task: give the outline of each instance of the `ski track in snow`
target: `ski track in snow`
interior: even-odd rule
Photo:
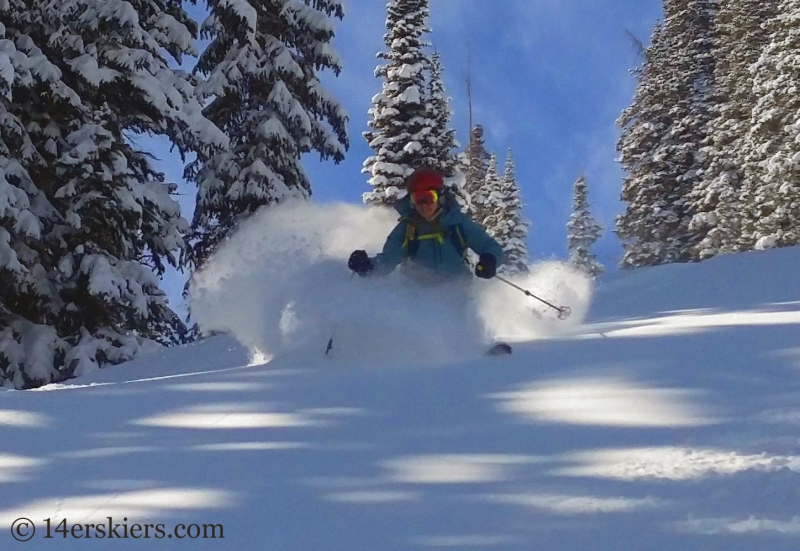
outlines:
[[[410,290],[388,280],[395,301],[375,304],[382,283],[334,277],[357,235],[374,251],[370,228],[391,224],[391,218],[364,221],[354,208],[352,235],[340,227],[324,235],[325,253],[307,261],[320,272],[299,278],[291,262],[285,278],[262,255],[281,226],[273,221],[252,226],[274,232],[232,243],[231,257],[250,254],[245,274],[232,262],[230,273],[206,280],[207,323],[227,325],[230,333],[178,348],[149,352],[133,362],[35,392],[0,391],[0,550],[19,546],[8,529],[16,518],[27,517],[38,526],[30,548],[42,547],[45,518],[71,523],[164,523],[168,532],[177,523],[222,524],[225,539],[157,540],[115,539],[113,548],[373,551],[442,549],[557,550],[795,551],[800,548],[800,308],[796,273],[800,248],[718,257],[700,264],[662,267],[615,275],[597,284],[584,324],[564,324],[544,316],[519,336],[511,356],[485,357],[457,333],[481,327],[491,316],[438,332],[442,318],[426,307],[392,321],[402,327],[413,318],[422,329],[391,348],[392,339],[378,338],[385,328],[346,323],[337,335],[333,357],[325,357],[325,321],[307,321],[313,309],[298,306],[295,322],[308,330],[286,337],[270,323],[282,320],[273,309],[312,281],[310,306],[332,291],[343,300],[327,312],[373,320],[408,301]],[[107,549],[108,541],[55,536],[60,549]],[[544,289],[565,302],[588,298],[589,289],[563,284]],[[545,288],[561,267],[548,263],[530,277]],[[434,348],[447,336],[434,361],[418,361],[408,347],[423,352]],[[230,286],[229,305],[213,293],[213,285]],[[267,364],[253,361],[253,349],[274,357]],[[514,307],[531,307],[525,296],[511,295]],[[215,322],[211,306],[222,308]]]

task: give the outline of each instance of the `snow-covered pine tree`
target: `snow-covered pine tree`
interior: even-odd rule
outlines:
[[[483,136],[484,132],[482,125],[475,125],[471,130],[469,142],[466,149],[461,156],[461,168],[465,178],[463,190],[467,206],[467,214],[474,220],[479,223],[490,214],[481,208],[475,200],[480,194],[482,189],[486,182],[490,155],[486,150]]]
[[[602,229],[592,216],[589,209],[587,184],[584,176],[580,175],[573,185],[573,198],[572,213],[567,224],[567,238],[570,264],[587,273],[592,277],[596,277],[604,272],[604,267],[597,261],[596,257],[589,248],[600,238]]]
[[[749,129],[752,109],[756,101],[753,92],[753,74],[749,68],[759,58],[768,38],[764,23],[776,15],[779,0],[722,0],[719,5],[716,21],[716,39],[713,48],[714,66],[713,110],[705,145],[703,149],[705,169],[701,179],[689,194],[694,214],[690,229],[698,235],[692,251],[692,260],[699,260],[740,250],[744,244],[741,240],[743,216],[747,215],[740,202],[740,195],[743,189],[753,189],[744,180],[745,153],[743,143]]]
[[[459,169],[457,156],[455,150],[459,145],[455,136],[455,130],[450,126],[451,118],[450,98],[446,96],[442,75],[441,56],[437,51],[430,58],[430,76],[428,81],[427,98],[428,120],[432,122],[432,128],[430,133],[426,135],[422,141],[423,147],[423,165],[438,169],[445,177],[447,183],[461,204],[466,204],[463,187],[465,178]]]
[[[764,23],[768,37],[766,46],[757,62],[749,68],[753,76],[753,91],[757,100],[751,111],[750,128],[743,142],[745,183],[742,190],[742,205],[745,215],[742,225],[742,248],[746,250],[796,245],[800,242],[800,131],[796,124],[800,115],[800,98],[796,92],[800,84],[800,60],[797,55],[800,44],[800,0],[781,0],[778,5],[778,14]]]
[[[446,96],[442,75],[441,56],[437,51],[430,57],[430,75],[428,83],[427,96],[428,119],[433,122],[433,127],[424,143],[430,146],[431,152],[425,152],[424,159],[425,165],[438,169],[447,178],[453,177],[457,170],[457,160],[455,150],[459,145],[455,137],[455,130],[450,126],[451,117],[450,98]]]
[[[115,364],[131,358],[136,345],[135,337],[145,338],[168,345],[180,343],[187,329],[168,305],[165,293],[160,289],[158,276],[164,273],[166,262],[176,267],[189,224],[180,215],[180,207],[172,196],[176,188],[175,184],[165,184],[163,175],[153,169],[146,154],[133,149],[120,134],[116,134],[105,125],[110,114],[98,109],[90,120],[65,136],[64,152],[55,162],[58,180],[64,184],[56,191],[53,202],[64,215],[63,222],[54,228],[64,245],[65,254],[60,258],[55,281],[65,306],[57,322],[61,334],[81,337],[67,356],[67,365],[82,371],[98,367],[98,357]]]
[[[300,163],[302,154],[315,151],[324,159],[342,160],[349,144],[346,129],[347,117],[342,107],[322,85],[317,72],[328,68],[338,76],[341,62],[330,44],[334,34],[331,18],[342,18],[344,14],[340,0],[206,0],[210,13],[200,32],[212,40],[200,57],[195,70],[207,78],[198,88],[203,95],[213,99],[203,112],[230,138],[230,147],[218,154],[199,158],[187,168],[186,176],[198,185],[197,202],[192,225],[191,257],[196,266],[202,265],[217,245],[244,219],[260,207],[293,197],[306,199],[311,193],[311,185]]]
[[[713,79],[713,59],[710,54],[713,37],[713,22],[716,0],[664,0],[665,20],[656,26],[642,67],[637,71],[638,83],[633,104],[623,112],[618,122],[623,130],[618,146],[619,160],[627,174],[623,180],[622,200],[628,203],[626,209],[617,219],[617,231],[625,250],[621,264],[622,268],[690,261],[692,248],[698,238],[689,229],[692,214],[688,196],[697,183],[703,170],[701,150],[711,116],[710,90]]]
[[[489,235],[496,239],[503,249],[505,257],[504,262],[499,269],[500,273],[507,274],[527,273],[527,249],[525,242],[527,228],[521,214],[522,206],[520,191],[517,185],[512,156],[509,150],[503,175],[498,174],[496,155],[491,155],[488,162],[485,182],[477,194],[473,196],[473,203],[480,211],[488,213],[482,220],[475,220],[484,227]]]
[[[373,191],[363,194],[364,202],[379,205],[394,203],[404,192],[404,180],[417,167],[423,164],[420,158],[423,147],[422,143],[432,131],[435,123],[428,118],[430,113],[426,104],[426,85],[425,72],[429,65],[429,59],[423,48],[430,45],[422,37],[430,31],[425,24],[429,15],[428,0],[389,0],[387,6],[386,33],[383,38],[388,51],[378,52],[377,57],[387,61],[375,69],[375,76],[382,79],[382,91],[373,97],[368,124],[370,130],[363,133],[364,137],[375,154],[365,159],[362,172],[370,174],[369,183]]]
[[[202,117],[191,81],[169,67],[162,51],[178,55],[190,46],[192,32],[180,22],[189,20],[173,2],[96,3],[69,1],[31,4],[19,1],[1,4],[0,21],[8,41],[0,41],[3,52],[18,44],[13,74],[1,68],[8,86],[4,97],[5,123],[10,125],[1,163],[12,208],[0,216],[3,226],[0,241],[5,243],[1,272],[13,284],[2,297],[4,327],[0,336],[0,380],[17,387],[34,386],[131,358],[147,338],[162,342],[176,342],[184,328],[167,304],[154,273],[161,274],[165,261],[175,264],[182,248],[185,224],[162,176],[153,170],[146,155],[136,152],[124,139],[126,130],[166,134],[183,151],[219,147],[224,136]]]
[[[621,200],[627,203],[625,211],[616,218],[616,230],[624,250],[620,266],[626,268],[659,264],[666,258],[665,245],[669,236],[664,220],[676,226],[679,221],[666,199],[667,191],[662,175],[666,170],[667,159],[656,155],[658,147],[665,138],[669,124],[666,91],[665,61],[667,46],[662,23],[658,23],[655,27],[642,64],[634,72],[637,84],[632,104],[623,111],[617,122],[622,129],[621,135],[617,145],[618,159],[625,173],[622,184]]]
[[[61,55],[63,62],[57,64],[81,98],[94,109],[101,109],[110,117],[109,124],[129,132],[158,134],[168,137],[181,153],[194,152],[206,155],[227,146],[227,138],[214,124],[202,115],[202,107],[196,93],[197,79],[181,70],[171,69],[168,57],[179,63],[184,55],[197,55],[193,40],[197,37],[197,25],[182,8],[182,0],[108,0],[103,2],[83,0],[56,0],[40,4],[40,27],[32,31],[34,42]]]
[[[508,148],[502,180],[502,193],[505,197],[505,209],[504,213],[505,219],[500,235],[505,257],[504,263],[500,269],[501,273],[516,274],[528,272],[528,254],[526,241],[528,233],[528,223],[523,219],[522,212],[523,205],[521,196],[521,192],[516,179],[516,173],[511,149]]]
[[[30,123],[36,113],[47,108],[52,111],[73,111],[75,94],[63,81],[61,72],[45,56],[26,32],[29,18],[36,18],[36,9],[29,10],[20,2],[0,3],[0,386],[24,387],[32,381],[58,380],[66,345],[49,322],[46,309],[41,306],[57,299],[57,294],[50,283],[48,275],[54,268],[54,262],[45,254],[48,247],[44,237],[48,229],[58,221],[59,216],[35,181],[38,175],[48,170],[47,163],[36,145],[41,145],[42,129]]]
[[[500,216],[500,212],[503,208],[502,199],[500,192],[501,184],[501,177],[498,172],[496,155],[491,154],[488,159],[485,177],[483,184],[470,196],[472,211],[473,209],[472,219],[483,227],[491,237],[496,237],[495,233],[498,227]]]

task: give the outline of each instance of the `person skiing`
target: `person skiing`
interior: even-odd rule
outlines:
[[[480,256],[474,272],[478,278],[489,279],[495,276],[497,267],[503,262],[503,248],[480,226],[461,211],[450,190],[445,189],[442,174],[430,168],[419,168],[406,181],[407,195],[395,204],[395,208],[401,216],[400,221],[387,237],[383,250],[371,259],[365,250],[354,250],[348,261],[348,268],[362,276],[388,274],[406,260],[418,267],[423,267],[445,279],[465,278],[471,276],[466,260],[467,248],[472,250]]]

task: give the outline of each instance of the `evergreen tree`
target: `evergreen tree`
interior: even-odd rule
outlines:
[[[363,172],[370,174],[369,183],[373,189],[364,195],[364,202],[372,204],[392,204],[404,191],[405,179],[417,167],[422,165],[420,155],[423,151],[423,143],[432,131],[434,126],[426,100],[426,85],[425,72],[429,65],[429,60],[423,49],[430,44],[422,39],[423,35],[429,32],[426,23],[429,13],[428,0],[389,0],[387,6],[386,33],[383,38],[388,51],[378,53],[377,57],[386,60],[386,64],[377,66],[374,76],[383,79],[382,91],[373,98],[373,104],[368,113],[370,130],[363,135],[375,154],[366,159],[363,165]]]
[[[170,68],[167,54],[176,62],[181,62],[183,55],[196,55],[193,39],[197,36],[197,25],[181,7],[182,0],[109,0],[102,2],[79,0],[54,0],[39,4],[37,25],[32,25],[31,38],[45,50],[64,74],[65,79],[90,109],[102,111],[112,131],[151,133],[168,137],[181,153],[194,152],[206,155],[227,145],[227,138],[214,124],[202,115],[201,105],[196,96],[196,79],[182,71]]]
[[[55,279],[66,307],[59,315],[58,326],[65,335],[81,335],[82,345],[98,349],[93,353],[112,358],[109,342],[93,342],[90,336],[122,345],[130,333],[168,345],[181,342],[186,329],[175,313],[169,309],[165,294],[159,287],[158,276],[162,275],[167,263],[177,267],[188,225],[180,215],[180,207],[172,197],[177,186],[164,183],[164,176],[153,169],[146,154],[135,150],[105,126],[106,118],[102,111],[97,111],[92,119],[66,136],[64,153],[55,163],[58,179],[64,183],[56,192],[53,202],[64,215],[63,222],[55,227],[55,231],[66,246],[58,266],[59,272]],[[80,356],[81,369],[90,368],[92,354]],[[130,358],[117,353],[117,362]]]
[[[488,167],[490,155],[485,148],[483,136],[483,126],[475,125],[471,130],[469,143],[462,157],[462,169],[465,179],[463,188],[467,206],[467,214],[474,220],[480,224],[490,214],[480,207],[476,198],[482,193],[482,189],[487,180]]]
[[[442,79],[441,56],[437,52],[431,56],[430,65],[430,77],[428,84],[427,119],[434,123],[423,144],[429,146],[424,149],[424,165],[438,169],[447,178],[452,178],[458,171],[458,163],[455,150],[459,145],[455,137],[455,130],[450,126],[451,116],[450,99],[446,95]]]
[[[668,193],[671,186],[666,185],[663,175],[667,170],[668,159],[655,154],[668,133],[669,122],[666,93],[665,60],[667,47],[663,26],[660,22],[655,28],[642,65],[634,71],[637,82],[633,103],[623,111],[618,121],[622,131],[617,146],[619,160],[625,173],[622,184],[621,199],[627,203],[625,211],[616,218],[616,232],[621,240],[624,252],[620,267],[635,267],[661,263],[667,258],[666,249],[668,237],[666,222],[675,227],[679,221],[677,214],[671,210]]]
[[[596,256],[590,251],[591,245],[599,239],[602,229],[590,214],[586,179],[581,175],[573,185],[573,200],[572,213],[567,226],[567,231],[569,258],[570,263],[588,274],[592,277],[596,277],[604,272],[603,266],[597,261]]]
[[[800,60],[796,54],[800,45],[800,0],[781,0],[778,5],[778,15],[766,21],[767,45],[758,60],[751,68],[753,79],[753,91],[758,99],[751,111],[750,126],[743,145],[745,183],[742,190],[742,202],[745,215],[742,226],[742,249],[796,245],[800,240],[800,186],[800,130],[797,126],[800,104],[796,91],[800,83]]]
[[[63,81],[61,72],[47,58],[26,32],[31,19],[36,19],[36,11],[19,2],[0,4],[0,386],[24,387],[31,382],[58,380],[66,345],[51,324],[42,303],[54,301],[57,297],[48,277],[48,272],[53,270],[55,264],[47,255],[46,235],[59,216],[43,191],[37,187],[38,175],[47,171],[47,164],[38,146],[42,145],[40,128],[30,124],[33,113],[44,111],[72,111],[75,94]],[[21,108],[23,98],[29,102],[26,108]]]
[[[444,175],[446,184],[453,192],[458,203],[463,207],[467,205],[464,187],[464,176],[460,169],[458,157],[455,150],[459,145],[455,136],[455,131],[450,125],[452,113],[450,106],[450,98],[446,96],[442,78],[441,57],[439,53],[434,53],[430,60],[430,76],[428,82],[427,103],[428,119],[431,123],[431,131],[423,142],[423,150],[429,150],[430,154],[424,156],[423,164],[437,169]]]
[[[759,59],[768,37],[763,22],[771,20],[777,9],[777,0],[724,0],[719,3],[716,25],[717,39],[712,52],[715,60],[712,119],[703,151],[705,158],[705,170],[698,184],[689,194],[694,214],[690,229],[699,235],[691,259],[700,260],[719,254],[739,251],[746,244],[740,240],[744,212],[740,198],[743,189],[752,189],[752,185],[744,184],[745,151],[744,139],[749,129],[752,109],[756,99],[753,92],[753,74],[750,70],[751,65]]]
[[[499,234],[504,251],[505,259],[500,273],[516,274],[528,272],[528,254],[526,242],[528,231],[528,223],[522,218],[522,207],[521,192],[517,183],[512,153],[510,148],[507,153],[502,181],[501,193],[504,197],[504,224]]]
[[[490,236],[496,237],[497,226],[499,218],[499,212],[503,207],[499,190],[501,186],[501,177],[497,170],[497,164],[496,155],[491,154],[488,159],[484,181],[480,187],[470,196],[471,200],[471,206],[475,214],[472,215],[473,220],[482,226]]]
[[[192,261],[200,266],[216,247],[236,226],[238,222],[259,208],[291,197],[306,198],[311,195],[311,185],[300,163],[302,154],[315,151],[324,159],[343,160],[348,143],[345,111],[324,88],[317,75],[318,70],[330,69],[338,76],[341,62],[329,44],[334,35],[330,17],[343,18],[343,9],[340,0],[207,0],[210,16],[203,25],[202,35],[212,40],[200,57],[195,70],[207,78],[198,88],[204,97],[213,98],[203,112],[229,137],[230,147],[216,154],[200,157],[187,168],[186,177],[198,185],[197,203],[192,224]]]
[[[482,220],[477,220],[486,230],[489,235],[496,239],[503,249],[505,258],[499,272],[507,274],[527,273],[527,249],[525,243],[527,228],[521,214],[522,204],[513,165],[513,159],[509,150],[507,157],[504,176],[498,175],[496,156],[491,154],[487,167],[486,180],[478,193],[473,196],[474,206],[487,214]]]
[[[186,224],[170,194],[173,190],[150,165],[147,156],[134,150],[125,140],[124,132],[148,132],[166,135],[183,151],[220,147],[222,135],[201,115],[191,79],[169,67],[163,51],[177,57],[191,47],[192,29],[177,2],[85,2],[71,1],[32,3],[15,0],[0,5],[0,53],[0,85],[2,89],[0,163],[0,279],[3,283],[0,293],[0,384],[26,388],[130,359],[148,338],[167,344],[178,341],[185,328],[168,306],[157,277],[166,262],[177,264]]]
[[[637,72],[638,82],[634,102],[621,116],[619,122],[623,130],[618,146],[621,164],[627,173],[623,183],[622,200],[628,203],[625,211],[617,219],[617,232],[622,240],[625,251],[621,267],[636,267],[691,260],[691,252],[699,237],[690,230],[692,215],[689,193],[696,187],[703,172],[703,157],[700,151],[705,142],[711,115],[711,88],[713,81],[713,59],[711,52],[714,40],[714,22],[716,0],[664,0],[665,21],[656,27],[643,65]]]
[[[430,75],[427,92],[428,125],[431,130],[422,140],[421,165],[432,167],[440,171],[445,179],[445,184],[452,190],[457,202],[463,207],[467,205],[464,190],[464,175],[460,169],[458,157],[455,150],[459,145],[456,139],[456,131],[449,125],[452,114],[450,107],[450,98],[445,94],[444,85],[442,81],[442,68],[441,57],[440,53],[434,53],[430,60]]]

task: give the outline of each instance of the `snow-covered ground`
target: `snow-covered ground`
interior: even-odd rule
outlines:
[[[619,274],[597,284],[584,323],[578,324],[590,297],[585,282],[551,263],[538,267],[525,283],[546,297],[574,307],[574,321],[562,322],[536,302],[496,281],[480,282],[484,289],[464,291],[483,319],[449,324],[440,309],[465,307],[402,287],[397,280],[351,280],[341,264],[346,248],[318,247],[313,238],[302,261],[260,260],[271,251],[266,234],[259,255],[250,246],[225,261],[237,269],[222,276],[211,269],[194,299],[208,307],[203,320],[232,332],[188,346],[150,353],[133,362],[38,391],[0,391],[0,549],[185,549],[390,551],[435,549],[540,550],[800,550],[800,248],[757,252]],[[495,309],[526,315],[511,357],[485,357],[471,341],[476,331],[512,332]],[[67,525],[109,524],[108,517],[141,539],[97,540],[97,527],[75,529],[80,539],[54,532],[62,518]],[[225,539],[170,539],[178,524],[221,524]],[[38,527],[29,544],[15,542],[9,527],[22,516]],[[310,314],[327,295],[334,304],[316,319]],[[273,358],[265,364],[250,360],[253,350]],[[329,333],[336,334],[330,356],[323,355]],[[264,278],[260,295],[252,294],[259,274]],[[14,535],[31,534],[24,521]],[[389,321],[378,318],[407,307]],[[49,517],[53,541],[44,538]],[[308,257],[316,249],[332,252]],[[294,299],[297,311],[285,313]]]

